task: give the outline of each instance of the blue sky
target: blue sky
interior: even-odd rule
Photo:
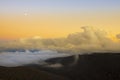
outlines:
[[[30,9],[31,12],[45,12],[43,11],[47,12],[45,11],[50,12],[58,12],[73,11],[77,12],[78,10],[78,12],[82,11],[80,12],[85,11],[110,11],[115,10],[120,11],[119,9],[120,5],[120,0],[0,0],[0,11],[2,12],[6,11],[5,12],[7,11],[12,12],[17,12],[21,11],[20,12],[27,9]]]

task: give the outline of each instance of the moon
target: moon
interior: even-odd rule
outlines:
[[[28,16],[28,13],[26,12],[25,11],[24,16]]]

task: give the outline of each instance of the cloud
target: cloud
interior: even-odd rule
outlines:
[[[73,45],[78,49],[75,50],[86,52],[97,52],[97,51],[99,52],[108,51],[106,52],[111,51],[109,52],[115,51],[119,51],[120,49],[119,50],[120,44],[120,43],[115,43],[117,42],[111,41],[113,40],[107,37],[108,36],[106,32],[96,29],[95,29],[91,27],[82,27],[83,30],[85,30],[81,33],[72,34],[67,37],[68,42]]]
[[[105,31],[101,30],[91,27],[81,27],[82,30],[83,28],[83,32],[79,32],[71,34],[69,34],[66,38],[46,39],[41,38],[37,37],[29,38],[25,39],[21,39],[13,41],[9,41],[5,42],[4,41],[0,42],[0,51],[2,52],[0,55],[0,66],[5,66],[9,67],[14,66],[20,66],[26,64],[30,64],[32,63],[42,65],[46,65],[46,67],[62,67],[63,65],[58,63],[49,65],[49,64],[44,61],[51,58],[61,57],[65,57],[73,55],[75,55],[75,61],[72,61],[74,62],[70,64],[75,64],[79,58],[79,56],[77,55],[86,53],[90,54],[94,52],[120,52],[120,44],[119,40],[118,42],[113,41],[112,39],[108,37],[108,35]],[[22,49],[24,50],[28,50],[25,52],[5,52],[8,50],[14,50],[18,51]],[[32,49],[33,50],[35,49],[40,50],[40,51],[36,53],[34,52],[30,52],[28,51]],[[119,33],[118,35],[115,36],[119,39],[120,37]]]
[[[65,38],[47,39],[40,38],[36,38],[22,39],[11,42],[6,43],[2,43],[2,45],[0,45],[0,46],[2,50],[11,49],[40,49],[38,50],[44,49],[51,50],[55,50],[59,52],[77,53],[88,52],[88,53],[93,52],[104,52],[102,51],[109,52],[119,52],[120,50],[120,42],[115,42],[110,38],[109,38],[107,33],[105,31],[101,30],[91,27],[81,27],[82,30],[83,28],[83,32],[81,32],[70,34]],[[116,36],[119,38],[119,35]]]
[[[119,40],[120,38],[120,34],[117,34],[116,36]]]
[[[63,57],[67,57],[72,55],[71,54],[59,53],[55,51],[45,50],[37,52],[35,52],[25,51],[27,52],[4,52],[0,54],[0,66],[12,67],[21,66],[27,64],[33,64],[44,65],[50,67],[60,67],[60,63],[58,66],[58,64],[54,65],[50,65],[44,61],[51,58]]]

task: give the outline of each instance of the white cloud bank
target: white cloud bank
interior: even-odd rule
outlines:
[[[45,60],[52,58],[63,57],[71,56],[71,54],[59,53],[55,52],[57,51],[43,50],[45,51],[33,52],[26,51],[24,52],[4,52],[0,54],[0,66],[12,67],[21,66],[27,64],[33,64],[44,65],[49,67],[53,67],[53,64],[52,66],[46,63]]]
[[[52,58],[60,57],[64,57],[72,55],[76,55],[75,58],[75,63],[79,57],[75,54],[80,54],[96,52],[120,52],[120,42],[116,42],[112,40],[112,39],[108,37],[107,33],[106,33],[103,31],[96,29],[95,29],[91,27],[83,27],[82,26],[83,32],[76,33],[68,35],[66,38],[48,39],[36,38],[22,39],[14,41],[8,42],[1,42],[0,45],[1,43],[0,47],[1,51],[4,51],[10,49],[29,49],[35,49],[42,50],[42,51],[35,53],[29,52],[13,52],[15,53],[9,52],[2,52],[0,55],[0,66],[5,66],[9,67],[14,66],[18,66],[26,64],[30,64],[33,63],[43,65],[47,65],[47,64],[44,60]],[[59,64],[49,65],[48,65],[49,67],[62,66],[62,65],[58,63]],[[117,38],[119,38],[119,35],[117,35]]]

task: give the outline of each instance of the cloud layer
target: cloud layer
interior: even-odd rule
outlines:
[[[30,38],[17,40],[15,41],[7,42],[3,43],[3,41],[0,46],[1,51],[8,49],[37,49],[42,50],[40,49],[55,50],[61,52],[77,53],[84,52],[104,52],[102,51],[109,52],[119,52],[120,50],[120,42],[116,42],[112,40],[112,39],[108,37],[107,33],[101,30],[90,27],[81,27],[82,30],[83,28],[83,32],[81,32],[70,34],[65,38],[48,39],[36,38]],[[117,35],[117,38],[119,38],[119,35]]]
[[[59,53],[55,51],[45,50],[44,51],[34,52],[24,51],[26,52],[4,52],[0,54],[0,66],[12,67],[21,66],[27,64],[33,64],[44,65],[50,67],[52,66],[48,64],[44,61],[51,58],[64,57],[71,56],[71,54]]]
[[[75,34],[70,34],[65,38],[48,39],[44,39],[36,37],[33,38],[21,39],[14,41],[5,41],[7,42],[1,41],[0,44],[0,52],[1,50],[0,57],[0,66],[4,66],[11,67],[20,66],[26,64],[32,64],[32,63],[41,65],[45,65],[49,67],[60,67],[63,65],[58,63],[50,65],[44,61],[51,58],[61,57],[65,57],[73,55],[75,55],[75,61],[72,61],[76,63],[78,58],[78,54],[82,54],[87,53],[89,54],[93,52],[120,52],[120,44],[119,40],[118,42],[113,41],[112,39],[108,37],[107,33],[103,31],[90,27],[81,27],[83,30],[83,32],[73,33]],[[41,51],[33,52],[29,52],[30,49],[34,50],[36,49]],[[27,50],[24,52],[16,52],[16,51],[20,51],[22,50]],[[116,37],[119,39],[119,33]],[[10,52],[9,50],[15,51],[15,52]]]

